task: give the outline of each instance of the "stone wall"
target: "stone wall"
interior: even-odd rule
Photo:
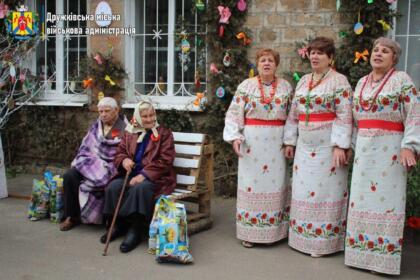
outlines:
[[[280,52],[281,60],[278,73],[301,71],[301,60],[296,53],[296,42],[301,42],[306,39],[315,37],[320,35],[330,37],[339,43],[338,32],[342,29],[346,28],[350,20],[341,13],[337,13],[336,8],[336,0],[254,0],[251,4],[248,13],[246,27],[252,31],[253,41],[249,54],[251,61],[255,61],[255,52],[261,48],[272,48]]]

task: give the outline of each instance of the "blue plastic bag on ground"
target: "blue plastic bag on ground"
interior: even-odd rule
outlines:
[[[164,196],[161,196],[156,204],[149,232],[149,253],[156,253],[156,260],[159,262],[171,262],[187,264],[193,262],[193,256],[188,252],[189,244],[187,230],[187,223],[185,205],[178,203],[176,203]]]
[[[33,221],[35,221],[47,217],[49,209],[50,191],[47,185],[42,181],[34,179],[33,182],[33,186],[32,190],[31,199],[28,209],[28,218]]]

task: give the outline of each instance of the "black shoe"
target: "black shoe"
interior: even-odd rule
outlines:
[[[121,227],[115,226],[111,234],[110,241],[111,242],[115,240],[117,238],[124,235],[124,231]],[[100,237],[100,242],[104,244],[105,244],[107,239],[108,231],[105,234]]]
[[[133,227],[129,229],[126,236],[124,240],[121,244],[120,246],[120,250],[122,253],[126,253],[131,251],[135,248],[140,244],[141,240],[140,232],[135,228]]]

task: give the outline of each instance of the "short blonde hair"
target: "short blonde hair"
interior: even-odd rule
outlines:
[[[264,48],[257,51],[256,56],[256,64],[258,64],[260,58],[265,55],[271,55],[273,56],[275,60],[276,66],[278,66],[280,62],[280,56],[279,52],[276,51],[272,49],[268,48]]]
[[[394,55],[394,65],[398,64],[400,55],[401,55],[402,51],[400,46],[399,43],[389,38],[383,37],[379,37],[379,38],[375,40],[373,44],[373,48],[374,48],[379,44],[380,44],[391,49],[393,51]]]

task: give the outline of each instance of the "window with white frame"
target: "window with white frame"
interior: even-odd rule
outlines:
[[[38,76],[43,82],[46,90],[39,96],[39,100],[46,101],[55,102],[59,105],[66,105],[66,103],[87,101],[87,96],[82,86],[82,80],[80,76],[80,71],[82,66],[80,63],[87,55],[87,35],[71,35],[47,34],[47,28],[52,28],[55,26],[61,28],[82,28],[83,31],[86,26],[86,21],[66,21],[46,22],[48,12],[54,15],[70,14],[81,15],[87,15],[87,0],[36,0],[33,4],[40,19],[40,32],[46,38],[37,47],[35,61],[35,71]]]
[[[201,21],[200,12],[195,9],[195,0],[143,0],[133,1],[125,0],[126,25],[135,26],[136,34],[126,39],[125,59],[127,71],[129,72],[129,87],[127,101],[133,104],[143,96],[147,96],[157,103],[158,108],[165,109],[177,108],[185,110],[195,97],[196,93],[206,91],[206,62],[207,56],[205,43],[206,25]]]
[[[397,68],[407,72],[413,80],[417,88],[420,88],[420,11],[420,0],[399,0],[397,4],[397,10],[402,16],[397,19],[394,31],[395,40],[398,41],[402,49],[402,53]]]

